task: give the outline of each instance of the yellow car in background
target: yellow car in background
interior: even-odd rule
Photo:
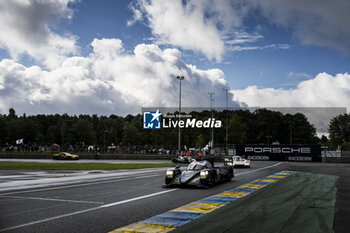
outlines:
[[[67,152],[60,152],[58,153],[53,155],[52,159],[59,160],[78,160],[79,158],[79,156],[77,155],[71,154]]]

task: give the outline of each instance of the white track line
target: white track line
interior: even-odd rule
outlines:
[[[70,216],[79,214],[95,210],[102,208],[100,207],[95,207],[93,208],[87,209],[80,211],[75,212],[63,215],[61,215],[45,219],[31,222],[24,224],[19,225],[11,227],[0,229],[0,232],[3,232],[12,230],[20,228],[25,227],[32,225],[49,221],[59,219],[64,217],[68,217]]]
[[[100,206],[101,208],[105,208],[118,205],[126,203],[133,201],[134,201],[150,197],[155,196],[166,193],[178,190],[178,188],[174,189],[172,189],[151,194],[138,197],[122,201],[112,203]]]
[[[98,181],[81,184],[66,185],[62,184],[62,186],[48,188],[44,188],[32,190],[19,191],[6,193],[0,194],[3,195],[10,195],[15,194],[28,193],[42,191],[54,190],[61,189],[78,187],[85,186],[93,185],[98,184],[109,183],[122,181],[126,181],[135,179],[139,179],[152,177],[159,176],[159,174],[156,175],[140,176],[128,178],[122,178],[124,177],[118,178],[111,178],[107,180]]]
[[[257,171],[262,170],[269,168],[271,168],[277,166],[278,166],[284,162],[279,162],[279,163],[269,166],[253,170],[251,170],[249,171],[236,174],[234,175],[237,176],[242,175]]]
[[[105,205],[103,205],[96,207],[79,211],[53,217],[44,219],[23,224],[11,227],[0,229],[0,232],[3,232],[20,228],[49,221],[58,219],[75,215],[92,211],[100,209],[118,205],[130,202],[147,198],[178,190],[179,189],[171,189],[169,190],[163,191],[146,195],[121,201],[112,203]]]
[[[132,176],[140,176],[150,174],[154,174],[160,172],[165,172],[168,168],[158,168],[154,169],[143,169],[127,170],[119,172],[113,173],[96,174],[90,173],[86,174],[80,173],[81,177],[73,175],[71,177],[70,174],[63,175],[59,177],[48,177],[42,176],[37,179],[32,180],[12,181],[1,183],[0,181],[0,192],[20,191],[25,189],[27,190],[35,188],[37,189],[40,188],[57,187],[57,186],[78,184],[94,181],[109,180],[117,178],[128,178]]]
[[[14,196],[0,195],[0,197],[10,198],[17,199],[21,199],[38,200],[50,201],[65,202],[77,203],[94,204],[104,204],[104,202],[85,201],[73,200],[60,199],[48,198],[32,197],[28,197]]]

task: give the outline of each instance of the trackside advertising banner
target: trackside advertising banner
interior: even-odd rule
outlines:
[[[264,160],[277,161],[312,162],[321,162],[321,145],[236,145],[236,151],[237,155],[243,156],[247,159],[254,160]]]

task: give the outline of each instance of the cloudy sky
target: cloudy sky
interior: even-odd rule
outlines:
[[[79,114],[121,115],[139,113],[142,107],[173,107],[178,105],[178,75],[184,76],[182,105],[188,107],[204,107],[210,105],[208,92],[215,92],[215,107],[225,107],[225,88],[231,89],[229,106],[272,107],[350,107],[350,76],[349,72],[350,56],[350,2],[346,0],[245,0],[118,0],[10,0],[0,2],[0,114],[7,114],[9,108],[14,107],[17,113],[38,114],[58,113]]]

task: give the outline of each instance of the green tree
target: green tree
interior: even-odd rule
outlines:
[[[86,144],[93,144],[95,140],[95,133],[93,130],[93,126],[91,122],[86,119],[79,118],[79,119],[72,124],[72,133],[74,136],[75,143],[76,142],[83,142]]]
[[[56,144],[60,144],[61,142],[61,132],[60,134],[59,126],[57,125],[53,125],[49,127],[46,134],[46,141],[51,144],[56,143]]]
[[[276,141],[283,142],[285,138],[286,130],[284,126],[284,118],[282,113],[269,110],[265,109],[259,109],[254,112],[255,118],[256,116],[255,123],[256,139],[258,143],[271,143],[272,141]]]
[[[8,118],[11,119],[17,119],[17,116],[15,111],[12,107],[11,109],[10,107],[9,112]]]
[[[248,130],[249,130],[248,126],[244,121],[239,115],[235,114],[231,119],[229,123],[228,132],[228,142],[231,143],[238,144],[242,144],[246,142],[247,140]]]
[[[4,145],[6,142],[7,133],[6,126],[6,120],[5,116],[1,115],[0,116],[0,146]]]
[[[209,139],[202,134],[199,134],[197,137],[196,143],[195,146],[201,148],[205,147],[207,143],[209,140]]]
[[[22,118],[18,120],[17,119],[19,128],[18,132],[19,132],[18,138],[24,138],[24,142],[27,143],[32,143],[36,142],[39,137],[40,133],[40,126],[37,122],[33,121],[35,120]]]
[[[350,142],[350,114],[342,114],[338,116],[337,116],[332,119],[330,123],[329,130],[330,136],[329,134],[331,145],[336,146],[341,145],[346,142]]]
[[[124,145],[130,144],[134,145],[138,145],[139,143],[139,133],[137,128],[132,124],[128,122],[125,122],[123,129],[123,138],[122,140]]]
[[[324,135],[322,135],[320,139],[320,144],[324,145],[328,145],[329,143],[329,139]]]
[[[306,116],[300,113],[297,113],[293,115],[289,115],[291,116],[288,120],[288,126],[290,131],[291,129],[292,143],[295,144],[311,144],[315,142],[316,132],[316,130],[314,126],[308,122]]]

